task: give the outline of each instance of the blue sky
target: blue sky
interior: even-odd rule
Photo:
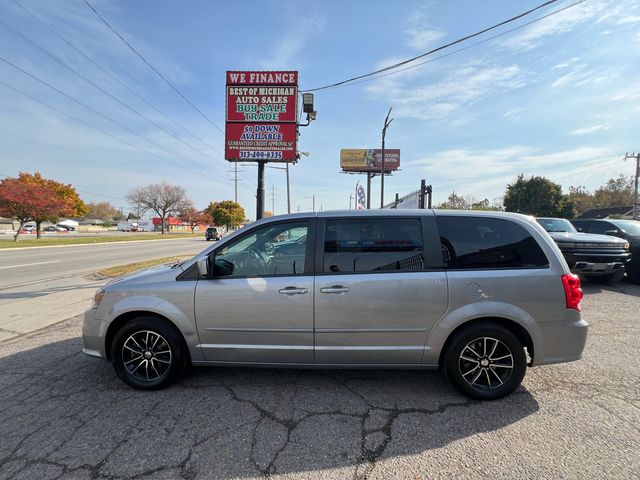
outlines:
[[[319,119],[301,131],[299,150],[311,153],[291,168],[292,209],[310,210],[314,194],[317,209],[347,209],[356,181],[365,177],[339,173],[340,148],[378,148],[385,113],[393,105],[393,122],[387,133],[387,148],[401,148],[401,170],[385,180],[386,201],[418,188],[421,177],[433,185],[435,203],[445,200],[450,192],[498,202],[508,184],[519,174],[543,175],[561,184],[567,192],[570,184],[596,188],[612,176],[633,174],[633,164],[621,159],[626,151],[640,150],[640,4],[631,0],[588,0],[561,13],[463,51],[399,73],[345,87],[320,91],[314,96]],[[86,201],[108,201],[127,210],[126,193],[137,185],[163,181],[183,185],[200,209],[212,201],[234,198],[232,165],[223,159],[224,136],[179,97],[98,20],[82,0],[48,1],[16,0],[107,71],[109,76],[10,0],[0,4],[0,56],[83,102],[90,110],[49,89],[0,61],[0,81],[127,142],[121,142],[0,85],[0,175],[16,176],[19,171],[41,172],[44,176],[75,185]],[[364,73],[416,55],[538,5],[542,1],[313,1],[175,2],[154,0],[124,1],[91,0],[94,6],[107,20],[219,127],[224,129],[225,70],[298,69],[301,89],[317,87]],[[284,171],[266,169],[266,207],[271,211],[274,190],[276,213],[286,213],[286,187]],[[240,167],[239,200],[251,218],[255,218],[256,167]],[[138,116],[8,29],[8,24],[154,123]],[[560,2],[499,30],[494,35],[576,2]],[[379,205],[379,179],[373,179],[372,205]],[[487,35],[461,45],[469,46]]]

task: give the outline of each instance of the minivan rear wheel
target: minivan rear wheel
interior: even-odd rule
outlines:
[[[490,322],[484,322],[471,325],[457,332],[451,341],[445,353],[443,367],[447,377],[458,391],[469,397],[482,400],[494,400],[505,396],[514,391],[520,384],[526,372],[526,358],[524,347],[518,338],[510,331],[501,325]]]
[[[138,389],[147,390],[162,389],[173,383],[184,371],[186,355],[184,344],[181,335],[175,327],[162,319],[151,316],[141,316],[125,324],[115,335],[111,348],[111,360],[118,377],[127,384]]]

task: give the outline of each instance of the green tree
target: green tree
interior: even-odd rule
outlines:
[[[628,177],[621,174],[616,178],[609,179],[606,184],[595,190],[593,196],[595,206],[602,208],[621,206],[632,206],[633,200],[634,180],[632,176]]]
[[[514,183],[508,185],[506,191],[503,202],[506,211],[511,212],[516,212],[538,216],[573,218],[575,215],[575,208],[568,195],[563,195],[561,186],[544,177],[538,176],[534,176],[527,178],[521,173]]]
[[[447,198],[447,201],[441,203],[436,206],[436,208],[443,209],[460,209],[467,210],[471,208],[471,204],[473,199],[467,198],[457,194],[454,190]]]
[[[245,216],[244,210],[239,203],[229,200],[225,201],[211,202],[205,210],[207,212],[211,215],[214,223],[219,226],[223,225],[229,228],[234,228],[243,223]]]

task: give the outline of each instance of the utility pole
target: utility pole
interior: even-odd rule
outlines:
[[[272,183],[272,190],[271,194],[272,198],[272,214],[275,215],[275,187]]]
[[[371,172],[367,172],[367,189],[366,208],[370,210],[371,194],[371,180],[373,175]]]
[[[353,209],[352,208],[352,203],[353,195],[354,194],[350,193],[349,198],[349,210]]]
[[[636,220],[638,219],[638,188],[640,172],[640,152],[638,153],[627,153],[624,158],[625,160],[630,159],[636,160],[636,163],[634,175],[634,181],[633,204],[633,219]]]
[[[264,186],[264,182],[265,162],[260,160],[257,161],[258,169],[258,179],[257,183],[256,204],[256,220],[262,219],[264,214],[264,203],[265,197]]]
[[[290,187],[289,166],[289,162],[286,162],[286,171],[287,191],[287,213],[291,213],[290,192]]]
[[[235,178],[234,182],[235,184],[235,191],[234,200],[236,204],[238,201],[238,175],[237,162],[234,162],[234,166]]]
[[[382,150],[381,173],[381,197],[380,208],[384,208],[384,188],[385,166],[385,141],[386,131],[388,127],[391,123],[393,119],[389,119],[390,114],[392,110],[391,106],[385,119],[384,126],[382,130]]]

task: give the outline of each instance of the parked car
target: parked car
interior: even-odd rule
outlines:
[[[635,283],[640,283],[640,221],[633,220],[613,219],[577,219],[571,221],[578,231],[589,233],[602,234],[617,237],[626,240],[629,244],[632,257],[625,267],[628,279]]]
[[[63,232],[68,231],[64,228],[56,225],[49,225],[43,228],[43,230],[47,232]]]
[[[113,281],[96,292],[93,306],[85,314],[83,325],[84,353],[110,360],[118,376],[127,384],[138,389],[162,389],[176,380],[188,364],[236,366],[375,368],[379,367],[440,369],[459,391],[475,399],[497,399],[512,392],[521,383],[527,367],[578,360],[586,343],[587,325],[579,313],[582,294],[579,277],[573,275],[552,239],[531,217],[511,213],[432,210],[370,210],[302,213],[266,218],[238,231],[189,260],[132,274]],[[304,250],[271,248],[279,239],[304,237]]]
[[[626,265],[632,256],[629,250],[629,243],[625,240],[610,236],[597,234],[581,233],[568,220],[560,218],[538,218],[537,220],[555,241],[563,254],[572,272],[580,274],[594,283],[612,284],[621,281],[624,277]]]
[[[29,224],[25,224],[27,225],[23,225],[22,230],[26,232],[30,232],[36,229],[35,225]]]
[[[220,240],[222,237],[222,233],[220,228],[216,227],[208,227],[205,233],[205,237],[206,241],[215,240]]]
[[[61,228],[62,228],[67,231],[75,231],[75,227],[67,225],[56,225]]]

